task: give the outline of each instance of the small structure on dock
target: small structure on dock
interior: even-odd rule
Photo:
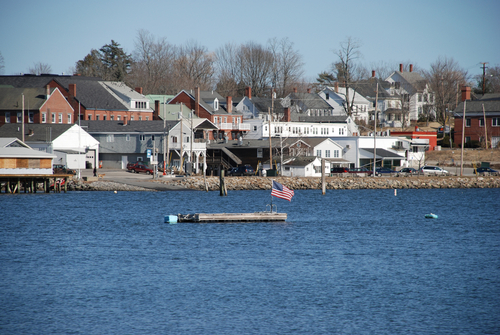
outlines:
[[[228,222],[265,222],[286,221],[287,217],[287,213],[265,212],[256,212],[252,213],[212,213],[214,214],[206,213],[184,214],[177,214],[177,222],[171,222],[175,220],[175,216],[170,215],[165,217],[165,222],[172,223],[181,222],[203,223]]]

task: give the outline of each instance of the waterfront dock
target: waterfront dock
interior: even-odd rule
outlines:
[[[22,190],[25,193],[37,193],[37,191],[41,191],[48,194],[51,190],[55,193],[67,192],[68,179],[74,176],[70,174],[32,174],[20,175],[16,174],[14,175],[0,175],[0,193],[21,193]]]
[[[210,223],[223,222],[267,222],[286,221],[287,217],[287,213],[265,212],[255,212],[253,213],[215,213],[211,214],[207,213],[185,214],[178,214],[177,218],[179,222]]]

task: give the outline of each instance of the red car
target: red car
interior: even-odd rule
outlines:
[[[154,170],[151,168],[142,163],[139,162],[127,167],[128,170],[137,173],[144,172],[150,175],[154,173]]]

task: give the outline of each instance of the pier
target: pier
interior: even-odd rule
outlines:
[[[286,221],[287,217],[287,213],[265,212],[256,212],[252,213],[218,213],[210,214],[206,213],[186,214],[177,214],[178,222],[210,223],[223,222],[267,222]]]
[[[67,192],[67,183],[68,179],[74,176],[70,174],[61,174],[19,175],[0,175],[0,193],[14,194],[15,193],[19,194],[22,190],[23,193],[36,193],[40,191],[44,193],[48,193],[52,190],[54,193]]]

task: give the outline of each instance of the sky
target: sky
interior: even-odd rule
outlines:
[[[288,38],[302,57],[305,79],[313,82],[319,73],[330,70],[332,64],[339,59],[334,53],[348,37],[358,40],[362,57],[359,62],[369,70],[373,64],[383,62],[393,64],[408,63],[426,71],[440,57],[452,58],[472,76],[482,74],[482,62],[488,62],[487,66],[500,66],[500,0],[423,0],[419,1],[353,0],[289,0],[285,1],[269,0],[262,1],[212,0],[171,1],[91,0],[80,1],[0,0],[0,51],[4,60],[3,75],[16,75],[29,72],[29,68],[40,62],[50,65],[53,74],[70,74],[77,61],[83,59],[93,49],[98,49],[114,40],[129,54],[133,54],[139,29],[147,31],[156,38],[165,38],[169,43],[179,46],[194,41],[212,51],[230,42],[237,45],[253,42],[264,45],[272,38]]]

